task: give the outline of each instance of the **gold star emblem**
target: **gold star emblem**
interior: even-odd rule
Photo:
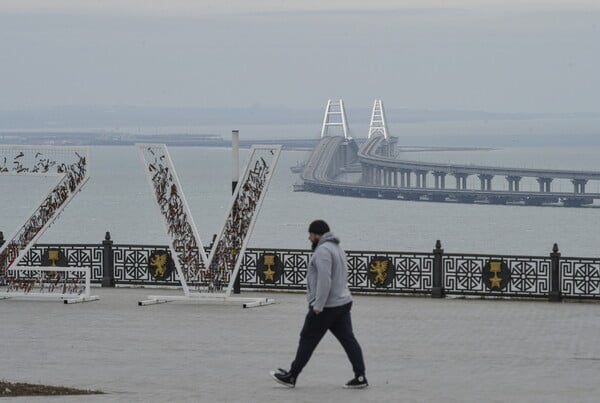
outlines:
[[[490,288],[501,288],[501,284],[502,278],[497,275],[502,272],[502,263],[497,261],[493,262],[490,262],[490,272],[495,274],[494,275],[494,276],[489,279],[490,281]]]
[[[502,278],[498,277],[496,272],[495,274],[494,272],[494,277],[492,277],[488,280],[490,280],[490,287],[492,288],[496,287],[500,289],[501,285]]]
[[[263,271],[264,276],[266,281],[268,280],[275,281],[274,276],[276,272],[270,269],[272,268],[268,267],[267,270]]]

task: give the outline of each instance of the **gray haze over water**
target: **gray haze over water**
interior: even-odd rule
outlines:
[[[452,0],[381,0],[281,1],[271,0],[171,1],[109,0],[98,2],[75,0],[3,0],[0,4],[0,108],[18,109],[62,105],[101,105],[174,106],[207,108],[261,105],[318,108],[329,98],[343,97],[349,106],[369,106],[374,98],[383,98],[388,108],[416,108],[531,113],[600,112],[600,79],[597,73],[600,65],[600,3],[594,0]]]

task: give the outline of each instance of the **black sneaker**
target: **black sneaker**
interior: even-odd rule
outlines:
[[[280,384],[285,386],[289,388],[294,388],[295,386],[296,381],[296,377],[287,371],[284,370],[280,368],[279,367],[278,372],[272,371],[270,371],[270,374],[273,379]]]
[[[360,389],[368,387],[368,383],[366,378],[362,375],[361,375],[357,377],[356,377],[349,381],[344,385],[344,388],[349,389]]]

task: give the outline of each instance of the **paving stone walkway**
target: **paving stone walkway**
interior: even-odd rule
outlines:
[[[68,305],[57,302],[46,302],[7,300],[0,301],[1,379],[104,390],[108,395],[50,398],[27,398],[28,402],[56,401],[77,402],[424,402],[598,402],[600,392],[600,303],[550,303],[541,301],[466,300],[399,297],[355,296],[353,315],[355,332],[364,349],[370,388],[366,390],[345,390],[340,386],[352,377],[350,365],[341,347],[331,335],[326,336],[293,389],[280,388],[268,375],[269,370],[288,366],[293,357],[306,308],[303,294],[269,293],[278,302],[274,305],[248,310],[238,306],[174,303],[141,307],[136,304],[148,294],[180,294],[178,290],[134,289],[98,289],[92,289],[101,299],[96,302]],[[7,398],[2,401],[26,401],[19,398]]]

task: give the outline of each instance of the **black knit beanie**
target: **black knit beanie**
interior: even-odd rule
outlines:
[[[313,233],[318,235],[322,235],[330,231],[330,229],[328,225],[325,221],[321,220],[314,220],[310,225],[308,231],[309,233]]]

